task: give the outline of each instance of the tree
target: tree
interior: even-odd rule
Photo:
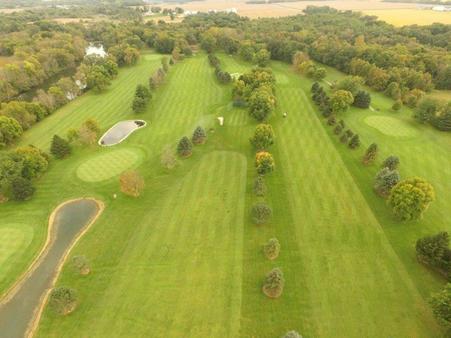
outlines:
[[[89,262],[85,256],[77,255],[79,256],[74,256],[72,259],[72,264],[77,271],[82,275],[88,275],[90,272],[90,267]]]
[[[352,93],[348,91],[342,90],[337,90],[332,94],[330,98],[330,102],[332,110],[334,113],[338,113],[345,112],[353,102],[354,100]]]
[[[145,184],[143,177],[135,170],[130,170],[122,173],[120,177],[120,188],[123,193],[130,196],[135,197],[139,197],[142,192],[144,188]]]
[[[334,134],[338,135],[342,133],[343,129],[343,127],[339,124],[337,124],[334,129]]]
[[[11,185],[11,195],[12,199],[18,201],[22,201],[27,200],[31,198],[35,191],[35,187],[34,189],[32,182],[28,179],[20,176],[13,179]]]
[[[265,183],[264,176],[260,175],[259,175],[255,178],[254,183],[253,190],[256,196],[260,196],[261,197],[265,196],[265,195],[267,191],[267,187]]]
[[[138,84],[135,91],[135,97],[139,97],[145,100],[147,100],[151,98],[151,93],[147,87],[141,84]]]
[[[139,96],[135,96],[132,102],[132,109],[134,113],[141,113],[145,111],[147,104],[147,100]]]
[[[335,125],[337,123],[336,118],[334,115],[331,115],[327,120],[327,124],[331,126]]]
[[[255,204],[252,208],[252,212],[251,213],[254,224],[261,225],[266,223],[271,219],[272,215],[272,210],[266,203],[260,202]]]
[[[99,66],[94,66],[92,70],[87,74],[87,87],[88,89],[92,89],[95,91],[100,92],[104,90],[109,86],[111,82],[110,79]]]
[[[353,105],[359,108],[361,108],[365,109],[369,107],[371,102],[371,97],[369,93],[365,91],[361,90],[355,94]]]
[[[285,280],[284,279],[282,271],[278,268],[274,268],[267,274],[264,283],[262,290],[265,295],[271,298],[276,298],[280,297],[283,291],[284,285]]]
[[[400,176],[397,170],[395,169],[392,170],[384,166],[376,175],[374,185],[374,189],[376,193],[383,197],[388,197],[393,187],[400,182]]]
[[[263,175],[264,175],[273,171],[275,166],[274,160],[272,155],[268,152],[264,151],[259,151],[256,155],[255,163],[257,171],[258,174]]]
[[[192,137],[192,143],[196,145],[202,144],[205,143],[207,135],[206,134],[205,130],[200,126],[198,126],[194,131]]]
[[[187,157],[191,155],[192,153],[192,144],[188,137],[184,136],[179,142],[177,148],[177,153],[182,157]]]
[[[161,59],[161,63],[163,71],[166,73],[169,71],[168,57],[164,57]]]
[[[325,68],[323,67],[315,67],[314,71],[313,72],[311,77],[316,81],[319,81],[325,78],[327,74],[327,72]]]
[[[421,218],[424,212],[435,198],[435,194],[433,186],[423,179],[416,177],[412,178],[406,179],[397,184],[392,190],[389,197],[388,202],[395,216],[402,221],[417,220]]]
[[[424,237],[418,240],[416,244],[416,248],[417,258],[422,262],[434,268],[439,270],[448,280],[451,276],[451,251],[449,248],[449,236],[447,232],[441,232],[435,235]]]
[[[254,58],[254,63],[255,63],[260,67],[264,67],[268,66],[270,58],[271,56],[269,51],[265,49],[260,49],[259,51],[255,53]]]
[[[177,164],[177,159],[174,150],[170,147],[172,146],[167,145],[163,150],[163,151],[160,158],[161,165],[165,168],[170,170],[174,168]]]
[[[69,288],[65,287],[58,287],[51,290],[49,301],[49,305],[54,311],[60,315],[67,315],[75,310],[78,302],[78,298],[76,293],[74,289]]]
[[[443,290],[433,295],[430,302],[432,307],[433,312],[438,321],[439,321],[448,332],[451,330],[451,283],[447,283],[447,284]]]
[[[264,246],[264,251],[265,255],[268,259],[273,260],[277,258],[280,252],[280,244],[277,238],[271,238]]]
[[[424,123],[432,121],[436,114],[436,113],[440,106],[440,102],[438,100],[431,98],[426,98],[422,100],[421,100],[414,112],[414,118],[419,121],[419,122]]]
[[[33,146],[18,147],[14,152],[18,157],[21,160],[22,166],[21,176],[27,179],[32,179],[40,177],[42,173],[46,171],[48,167],[49,159],[47,154],[43,152],[39,149]]]
[[[182,59],[181,51],[179,47],[175,46],[171,54],[172,55],[172,59],[175,63],[176,62]]]
[[[347,133],[343,133],[340,138],[340,142],[344,143],[344,144],[349,142],[349,137]]]
[[[5,146],[10,144],[21,136],[23,132],[23,130],[19,123],[13,118],[5,116],[0,116],[0,149]]]
[[[393,155],[390,155],[383,161],[382,168],[386,167],[390,169],[390,170],[394,170],[398,168],[400,162],[398,157]]]
[[[392,105],[392,109],[395,111],[399,111],[402,107],[402,101],[398,100]]]
[[[251,139],[250,137],[250,142],[254,147],[257,151],[266,150],[274,143],[274,132],[272,126],[269,124],[258,124],[254,132],[254,134]]]
[[[263,121],[267,119],[274,109],[275,105],[275,97],[267,88],[263,87],[259,88],[252,93],[249,99],[249,109],[250,115],[258,121]]]
[[[71,154],[71,148],[69,142],[62,138],[57,135],[54,135],[52,139],[50,151],[51,154],[58,159],[61,159]]]
[[[348,144],[351,149],[354,149],[360,146],[360,140],[358,135],[356,134],[352,136],[349,142],[349,144]]]
[[[359,91],[359,87],[363,84],[363,80],[361,77],[357,76],[346,76],[345,78],[340,81],[336,84],[335,89],[340,90],[349,91],[354,97]]]
[[[365,153],[362,160],[363,164],[368,165],[373,164],[376,159],[378,151],[378,147],[377,144],[373,143],[368,147],[368,148]]]

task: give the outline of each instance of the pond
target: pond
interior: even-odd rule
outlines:
[[[117,123],[106,132],[100,139],[98,143],[102,146],[112,146],[117,144],[121,142],[127,138],[131,134],[135,131],[146,126],[147,123],[143,120],[128,120],[124,121],[121,121]]]
[[[41,305],[48,291],[53,287],[53,283],[58,275],[60,265],[66,255],[77,239],[89,225],[93,222],[103,209],[102,205],[94,199],[79,199],[66,202],[57,207],[50,217],[48,238],[44,249],[28,271],[0,302],[0,337],[19,338],[27,336],[27,332],[39,318],[41,311]]]

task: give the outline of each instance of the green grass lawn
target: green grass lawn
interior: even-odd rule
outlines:
[[[25,248],[8,249],[21,261],[18,268],[8,271],[8,278],[0,279],[1,291],[13,280],[42,245],[46,229],[44,220],[56,205],[68,198],[86,196],[101,198],[107,204],[104,213],[74,249],[71,255],[84,254],[90,259],[92,273],[82,277],[66,264],[57,284],[73,287],[79,291],[80,304],[76,311],[62,319],[46,308],[37,337],[279,337],[293,328],[308,337],[439,337],[440,333],[427,304],[429,293],[438,289],[444,282],[415,261],[414,244],[418,237],[451,227],[446,213],[451,210],[450,159],[445,153],[451,144],[450,136],[427,127],[411,124],[408,110],[391,113],[391,101],[380,95],[373,94],[373,103],[380,111],[350,109],[343,118],[361,137],[364,146],[352,152],[336,140],[309,99],[310,81],[293,73],[290,66],[276,62],[272,64],[278,82],[276,92],[279,104],[271,120],[278,138],[272,149],[276,162],[276,171],[268,177],[268,202],[275,212],[269,225],[257,226],[252,224],[248,211],[257,200],[252,194],[254,153],[248,141],[256,125],[245,110],[231,106],[231,86],[218,85],[205,55],[200,54],[172,67],[166,82],[155,94],[150,107],[139,118],[152,122],[119,145],[109,148],[95,147],[77,150],[69,159],[55,162],[39,183],[37,193],[32,202],[0,205],[0,216],[7,217],[7,223],[31,226],[35,234],[25,254],[17,254]],[[26,137],[41,146],[47,146],[52,133],[64,134],[68,128],[79,125],[87,118],[97,118],[105,130],[119,120],[134,118],[129,108],[136,82],[144,82],[159,62],[159,56],[148,55],[138,66],[124,69],[105,94],[82,96],[26,133]],[[394,153],[401,157],[401,176],[420,175],[431,181],[437,190],[437,198],[421,222],[403,224],[394,222],[384,202],[372,193],[372,180],[378,166],[364,167],[359,163],[365,147],[372,142],[378,142],[382,157]],[[208,141],[170,172],[161,168],[159,156],[165,145],[175,146],[182,135],[190,135],[198,124],[208,128]],[[129,167],[138,168],[147,181],[145,191],[137,200],[119,194],[117,174]],[[286,281],[284,294],[277,300],[267,299],[260,290],[266,271],[277,266],[283,270]],[[265,259],[261,247],[274,235],[281,241],[281,254],[275,262]],[[248,71],[251,66],[234,58],[220,55],[222,66],[231,73]],[[218,127],[216,116],[225,116],[225,127]],[[329,81],[343,75],[330,72]],[[8,232],[1,236],[17,236]]]

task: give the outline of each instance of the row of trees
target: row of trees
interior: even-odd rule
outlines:
[[[210,53],[208,56],[209,61],[210,65],[214,67],[215,69],[215,75],[219,82],[225,84],[230,83],[232,79],[230,73],[221,69],[220,60],[215,55]]]

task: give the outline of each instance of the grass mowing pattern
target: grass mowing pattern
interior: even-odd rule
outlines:
[[[102,153],[98,153],[85,161],[85,162],[78,167],[77,172],[78,178],[86,182],[96,182],[106,180],[119,175],[126,170],[135,167],[142,157],[142,153],[137,149],[123,148]]]
[[[92,262],[92,274],[86,277],[79,276],[67,265],[57,283],[78,289],[82,301],[79,308],[67,318],[57,317],[46,308],[37,337],[90,336],[249,337],[277,337],[289,330],[296,329],[306,336],[385,337],[434,337],[440,334],[421,293],[432,290],[424,281],[433,276],[422,268],[414,268],[411,241],[408,247],[403,239],[404,231],[417,237],[421,236],[418,226],[393,224],[383,218],[390,214],[370,198],[367,190],[374,168],[361,167],[360,159],[363,149],[351,152],[330,135],[330,130],[322,124],[307,97],[311,82],[292,74],[288,66],[274,62],[275,76],[288,78],[277,85],[279,107],[271,122],[275,128],[277,140],[273,150],[277,167],[275,173],[268,177],[268,202],[274,209],[272,224],[258,227],[252,225],[248,212],[255,199],[251,191],[255,172],[252,164],[254,153],[248,141],[256,123],[245,118],[246,110],[229,107],[231,86],[218,86],[204,54],[187,60],[171,69],[167,82],[156,94],[152,105],[141,117],[153,121],[152,133],[148,127],[128,141],[148,154],[139,170],[146,176],[146,189],[140,198],[134,199],[119,195],[116,201],[110,197],[119,187],[111,179],[96,185],[80,184],[76,177],[76,170],[86,157],[101,152],[100,148],[80,150],[69,159],[56,162],[40,183],[34,200],[21,205],[21,215],[31,221],[31,210],[50,209],[53,203],[71,195],[93,194],[107,202],[104,214],[79,243],[72,254],[85,254]],[[190,135],[195,126],[207,116],[220,111],[226,116],[226,125],[210,133],[208,144],[194,148],[194,155],[168,174],[159,165],[159,152],[165,144],[175,144],[182,135]],[[280,299],[270,300],[260,292],[264,276],[273,266],[281,266],[286,276],[285,292]],[[438,154],[436,173],[450,160],[443,157],[448,141],[432,130],[425,145],[431,154]],[[281,256],[274,263],[264,258],[261,246],[274,235],[281,241]],[[227,71],[246,71],[249,65],[222,56]],[[444,195],[439,212],[432,207],[427,215],[440,216],[449,208],[444,184],[437,192]],[[375,130],[358,119],[349,123],[366,125],[359,133],[366,142],[372,142]],[[1,213],[11,218],[18,205],[3,205]],[[395,147],[406,140],[388,137]],[[449,220],[444,218],[438,226],[449,225]],[[64,190],[54,182],[65,182]],[[282,112],[288,112],[288,119],[281,118]],[[391,102],[381,102],[376,105],[385,106]],[[435,224],[423,231],[434,230]],[[413,167],[422,165],[413,161]]]
[[[9,271],[15,263],[17,257],[20,256],[21,251],[25,251],[32,240],[33,236],[33,231],[31,227],[24,226],[23,224],[3,224],[0,228],[0,243],[2,243],[0,247],[0,280],[3,280],[9,272]]]
[[[364,119],[366,124],[378,130],[382,133],[386,135],[391,136],[405,137],[414,136],[417,134],[417,130],[413,126],[409,126],[407,122],[396,118],[385,116],[369,116]]]

